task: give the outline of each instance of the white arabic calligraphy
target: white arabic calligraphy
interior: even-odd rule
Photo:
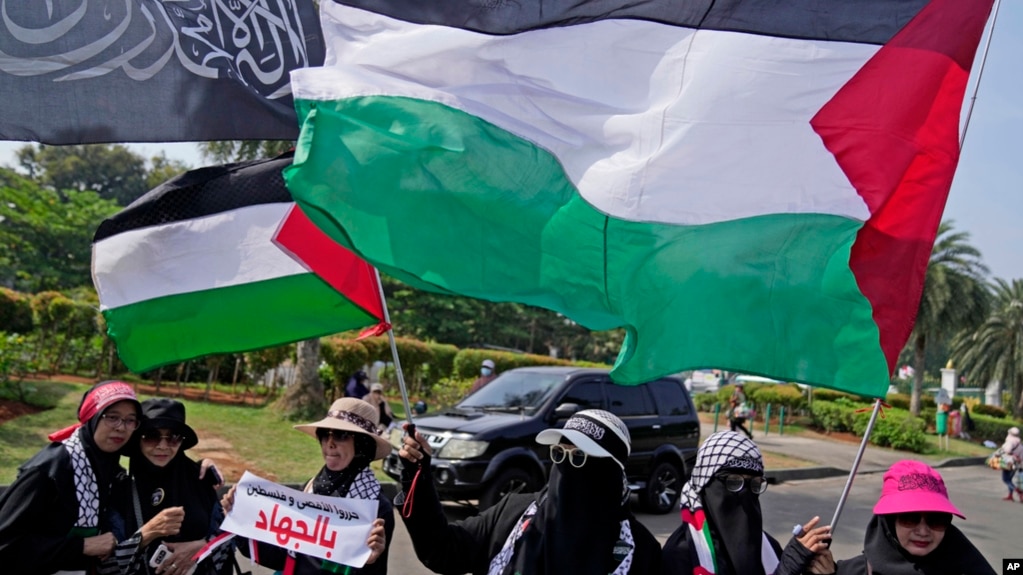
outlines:
[[[294,0],[119,0],[42,3],[19,0],[0,0],[0,72],[18,76],[52,76],[52,81],[73,81],[97,77],[119,70],[134,81],[146,81],[164,69],[173,57],[188,72],[204,78],[231,78],[241,82],[267,98],[275,99],[291,94],[289,71],[309,65],[302,22]]]

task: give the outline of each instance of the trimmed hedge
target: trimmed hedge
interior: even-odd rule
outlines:
[[[765,385],[758,388],[753,392],[747,395],[757,404],[762,405],[785,406],[787,411],[791,412],[795,410],[802,409],[806,406],[806,400],[801,389],[795,384],[778,384],[774,385]]]
[[[339,337],[330,337],[321,339],[321,358],[332,370],[332,380],[329,385],[339,390],[342,396],[348,379],[354,372],[363,368],[369,361],[369,353],[363,342]]]
[[[1009,415],[1008,411],[1000,407],[992,405],[982,404],[978,404],[973,409],[971,414],[976,414],[988,416],[1001,419],[1007,418]]]
[[[1020,427],[1021,425],[1011,419],[1005,419],[982,414],[975,409],[971,414],[971,418],[975,426],[974,431],[970,432],[971,436],[975,439],[984,440],[990,440],[1000,445],[1005,439],[1009,428],[1014,427]]]
[[[707,391],[695,394],[692,398],[697,410],[705,412],[713,412],[715,404],[719,404],[721,403],[716,392]]]
[[[576,364],[568,360],[533,354],[523,354],[480,349],[462,349],[456,354],[452,376],[456,378],[474,378],[479,376],[480,367],[483,360],[490,359],[495,362],[496,372],[500,373],[514,368],[534,366],[568,366]]]
[[[31,332],[34,327],[30,296],[7,288],[0,287],[0,330],[9,333],[25,334]]]

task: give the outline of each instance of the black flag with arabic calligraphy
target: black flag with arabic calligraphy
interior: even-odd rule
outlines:
[[[54,144],[228,140],[233,139],[295,139],[299,133],[291,95],[290,72],[297,68],[322,65],[325,53],[317,13],[311,0],[0,0],[0,92],[4,99],[0,122],[0,139],[32,141]]]

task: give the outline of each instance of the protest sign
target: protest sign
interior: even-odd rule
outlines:
[[[355,567],[363,567],[371,554],[366,544],[373,522],[377,516],[378,502],[373,500],[342,498],[318,495],[295,490],[266,480],[246,471],[236,487],[233,506],[221,526],[223,530],[300,553]]]

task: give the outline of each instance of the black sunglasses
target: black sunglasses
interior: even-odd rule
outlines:
[[[183,435],[177,434],[163,435],[156,431],[150,432],[141,433],[140,438],[141,442],[148,445],[158,445],[165,439],[170,447],[178,447],[183,441]]]
[[[333,429],[317,428],[316,433],[318,439],[322,442],[331,439],[335,442],[341,442],[355,436],[353,432]]]
[[[901,527],[908,528],[914,528],[919,525],[922,518],[925,522],[931,530],[944,531],[952,523],[952,514],[940,512],[906,512],[896,514],[896,521]]]

